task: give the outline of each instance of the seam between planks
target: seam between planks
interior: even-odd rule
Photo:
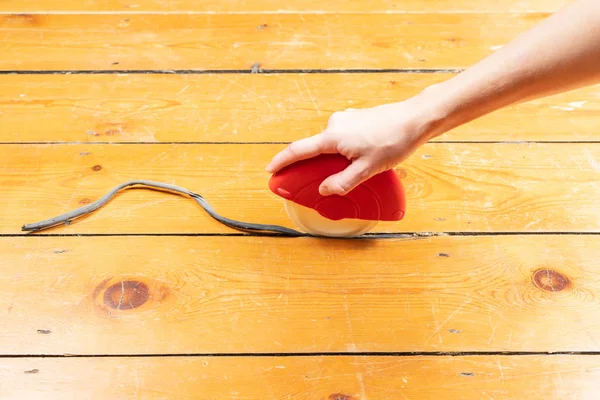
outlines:
[[[116,141],[112,142],[106,141],[42,141],[20,142],[4,142],[0,141],[0,145],[286,145],[292,143],[289,141],[223,141],[189,141],[185,142],[179,141],[157,141],[153,142],[137,141],[132,141],[122,142]],[[494,141],[484,141],[478,140],[474,141],[464,140],[459,141],[445,140],[432,140],[424,145],[435,144],[529,144],[593,144],[600,143],[600,136],[598,140],[585,140],[579,141],[567,140],[569,141],[561,140],[552,141],[546,140],[534,140],[524,141],[520,140]]]
[[[600,351],[570,351],[548,352],[528,352],[524,351],[512,352],[497,352],[491,351],[481,352],[472,351],[468,352],[358,352],[354,353],[340,352],[288,353],[168,353],[114,354],[92,354],[88,355],[82,354],[23,354],[9,355],[1,354],[0,358],[110,358],[133,357],[145,358],[158,357],[213,357],[217,358],[238,357],[374,357],[455,357],[478,356],[491,356],[495,355],[506,356],[544,356],[561,355],[582,356],[586,355],[595,356],[600,356]]]
[[[521,232],[517,231],[505,232],[493,232],[475,231],[473,232],[409,232],[387,233],[368,233],[361,237],[343,238],[329,237],[323,239],[332,240],[364,240],[387,239],[423,239],[444,236],[470,237],[479,236],[517,236],[521,235],[534,236],[558,236],[562,235],[583,236],[600,236],[600,231],[589,232],[567,231]],[[85,233],[53,234],[49,233],[43,234],[24,233],[4,234],[0,234],[0,238],[7,237],[33,237],[37,238],[42,237],[269,237],[285,239],[313,238],[317,239],[319,238],[307,235],[294,237],[272,234],[217,233]]]
[[[19,10],[7,11],[0,11],[0,15],[13,15],[17,14],[38,15],[212,15],[324,15],[429,15],[463,15],[474,14],[478,15],[501,14],[515,15],[540,14],[549,14],[560,10],[560,8],[554,8],[550,9],[524,9],[480,10],[444,10],[440,11],[398,10],[349,11],[337,10],[328,11],[322,10],[273,10],[253,11],[249,10],[245,11],[201,11],[197,10],[181,11],[141,11],[127,10],[95,11],[75,10],[65,11],[25,11]]]
[[[205,74],[296,74],[302,73],[307,74],[362,74],[371,73],[375,74],[382,73],[428,74],[443,73],[460,73],[465,69],[446,68],[412,69],[408,68],[392,69],[306,69],[261,69],[257,70],[247,69],[169,69],[147,70],[0,70],[0,75],[63,75],[86,74],[94,75],[109,74],[164,74],[177,75],[196,74],[200,75]]]

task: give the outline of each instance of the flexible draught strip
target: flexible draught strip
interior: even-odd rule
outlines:
[[[312,236],[301,232],[281,226],[275,225],[249,223],[228,219],[217,214],[202,196],[181,187],[164,183],[145,180],[133,180],[124,183],[116,187],[107,194],[98,200],[85,206],[53,218],[35,223],[23,225],[22,230],[34,232],[50,228],[62,224],[69,224],[72,220],[90,213],[105,205],[116,193],[125,188],[132,186],[144,186],[150,188],[168,191],[190,196],[193,199],[210,215],[215,219],[225,225],[237,230],[254,233],[273,234],[296,237],[299,236]]]

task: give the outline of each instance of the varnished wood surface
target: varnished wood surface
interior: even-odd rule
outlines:
[[[381,222],[372,232],[598,232],[600,227],[599,203],[600,145],[587,143],[513,144],[454,144],[436,143],[423,146],[397,169],[407,193],[407,215],[401,222]],[[269,174],[263,171],[271,157],[284,145],[193,144],[98,145],[3,145],[4,156],[0,163],[0,177],[3,187],[0,227],[1,233],[20,233],[21,225],[53,217],[98,199],[119,184],[136,179],[146,179],[179,185],[203,195],[217,212],[229,218],[249,222],[277,224],[294,227],[284,211],[283,200],[268,189]],[[92,215],[49,232],[61,233],[237,233],[213,219],[191,199],[155,191],[129,189]]]
[[[0,15],[0,55],[0,70],[111,70],[236,69],[249,70],[257,63],[264,69],[299,69],[464,68],[492,53],[497,47],[505,44],[546,17],[548,13],[497,13],[459,14],[261,14],[223,14],[209,15],[193,14],[113,15],[69,14],[63,15],[29,14]]]
[[[392,1],[384,0],[376,0],[367,2],[335,0],[325,2],[314,0],[294,0],[283,2],[276,0],[246,0],[230,1],[208,0],[175,0],[171,1],[159,0],[92,0],[82,1],[20,0],[0,2],[0,12],[117,12],[122,13],[145,12],[174,12],[178,13],[193,12],[222,13],[237,13],[242,14],[268,12],[273,13],[306,12],[359,13],[397,13],[414,12],[418,13],[471,12],[553,12],[570,2],[566,0],[509,0],[491,1],[469,0],[430,0],[417,2],[409,0]]]
[[[286,74],[264,75],[233,74],[191,75],[0,75],[0,141],[9,142],[288,142],[317,133],[324,129],[331,113],[349,108],[360,108],[407,99],[429,86],[451,78],[454,74],[405,74],[387,73],[375,74]],[[599,141],[597,118],[600,112],[600,87],[593,86],[571,92],[510,107],[458,128],[433,141]]]
[[[143,354],[345,352],[484,351],[600,351],[597,337],[600,333],[597,260],[600,256],[600,235],[533,235],[529,236],[471,236],[392,239],[341,240],[250,237],[59,237],[1,238],[0,249],[4,266],[0,281],[4,294],[0,300],[0,314],[2,318],[0,354]]]
[[[29,359],[0,360],[0,380],[11,383],[10,388],[0,390],[13,398],[36,398],[42,392],[45,399],[83,398],[90,399],[123,398],[162,398],[256,400],[272,399],[277,400],[297,399],[302,400],[358,400],[367,399],[390,400],[436,399],[461,400],[538,398],[576,400],[595,398],[600,385],[600,370],[594,357],[560,356],[541,356],[524,357],[504,356],[458,357],[284,357],[280,358],[266,357],[214,358],[203,357],[155,358]]]
[[[461,0],[343,2],[291,1],[92,0],[59,2],[22,0],[0,2],[0,245],[3,272],[0,276],[0,398],[145,398],[360,400],[371,399],[596,399],[599,388],[599,306],[600,150],[597,131],[600,89],[592,87],[508,108],[448,133],[425,146],[397,169],[406,187],[409,213],[403,222],[381,224],[373,231],[403,233],[358,240],[227,236],[237,232],[219,224],[190,199],[146,190],[127,190],[94,215],[38,236],[25,236],[19,227],[86,205],[127,179],[151,179],[181,185],[204,195],[218,212],[233,219],[291,226],[280,199],[268,191],[265,165],[283,144],[321,131],[331,112],[402,100],[487,56],[564,5],[566,0],[485,1]]]

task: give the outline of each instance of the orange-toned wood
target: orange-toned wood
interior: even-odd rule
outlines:
[[[487,12],[491,11],[510,12],[514,11],[523,12],[552,12],[569,3],[569,0],[511,0],[491,1],[469,0],[441,0],[417,2],[406,0],[395,1],[377,0],[366,2],[351,2],[340,0],[334,0],[325,2],[316,0],[292,0],[284,2],[277,0],[263,0],[253,1],[249,0],[231,1],[205,0],[201,1],[189,0],[137,0],[133,1],[125,0],[62,1],[58,2],[49,0],[20,0],[0,2],[0,12],[38,12],[43,11],[94,12],[100,11],[125,12],[198,12],[233,13],[254,13],[269,12],[274,13],[307,12],[361,13],[428,12],[436,13],[451,12]]]
[[[0,354],[164,354],[183,353],[437,351],[600,351],[597,337],[600,333],[598,287],[600,283],[597,261],[600,256],[600,236],[593,235],[437,237],[414,239],[337,240],[333,239],[237,237],[63,237],[1,238],[2,262],[0,312],[2,318]]]
[[[0,70],[40,70],[80,69],[89,70],[172,69],[251,69],[256,62],[265,69],[291,69],[420,68],[460,68],[468,66],[493,52],[496,48],[508,42],[546,17],[547,13],[458,13],[454,14],[280,14],[155,15],[77,15],[17,14],[0,16],[0,55]]]
[[[0,378],[3,382],[2,392],[13,398],[30,398],[44,392],[43,399],[85,398],[90,399],[123,398],[200,398],[242,400],[316,400],[402,399],[411,400],[437,399],[460,400],[541,398],[550,399],[594,399],[600,386],[600,370],[595,357],[557,356],[496,356],[466,357],[418,357],[246,357],[224,358],[189,357],[167,358],[11,359],[0,360]]]
[[[435,144],[424,145],[397,169],[406,187],[408,207],[405,219],[399,222],[384,222],[375,227],[374,232],[439,232],[460,231],[507,232],[599,232],[600,215],[597,211],[600,203],[599,177],[600,144]],[[0,178],[2,185],[2,206],[0,210],[0,233],[19,233],[22,225],[53,217],[100,198],[117,185],[133,179],[148,179],[180,185],[203,195],[218,213],[235,220],[293,226],[285,213],[282,200],[268,189],[269,175],[263,170],[271,159],[284,145],[247,145],[124,144],[120,145],[1,145]],[[160,192],[133,189],[123,193],[93,215],[53,231],[59,233],[226,233],[237,232],[215,221],[193,200]]]
[[[324,128],[331,113],[351,107],[359,108],[400,101],[416,94],[428,86],[450,78],[453,74],[293,74],[257,75],[0,75],[0,141],[9,142],[76,142],[170,142],[288,142],[320,132]],[[598,140],[597,122],[600,111],[600,87],[594,86],[504,109],[456,129],[434,140],[471,141],[554,141]]]

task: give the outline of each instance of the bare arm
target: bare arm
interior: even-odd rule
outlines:
[[[437,129],[435,134],[440,134],[489,113],[510,105],[570,90],[600,82],[600,0],[578,0],[518,37],[502,49],[447,81],[426,90],[421,94],[426,99],[431,98],[437,109]]]
[[[510,105],[570,90],[600,82],[600,0],[578,0],[517,38],[500,50],[445,82],[427,88],[417,95],[407,100],[366,109],[339,111],[332,115],[326,129],[319,134],[295,142],[276,155],[268,166],[267,171],[274,172],[296,161],[323,153],[340,153],[354,161],[347,169],[326,179],[320,187],[322,195],[337,194],[343,195],[371,176],[393,167],[408,157],[420,146],[433,138],[480,117]]]

